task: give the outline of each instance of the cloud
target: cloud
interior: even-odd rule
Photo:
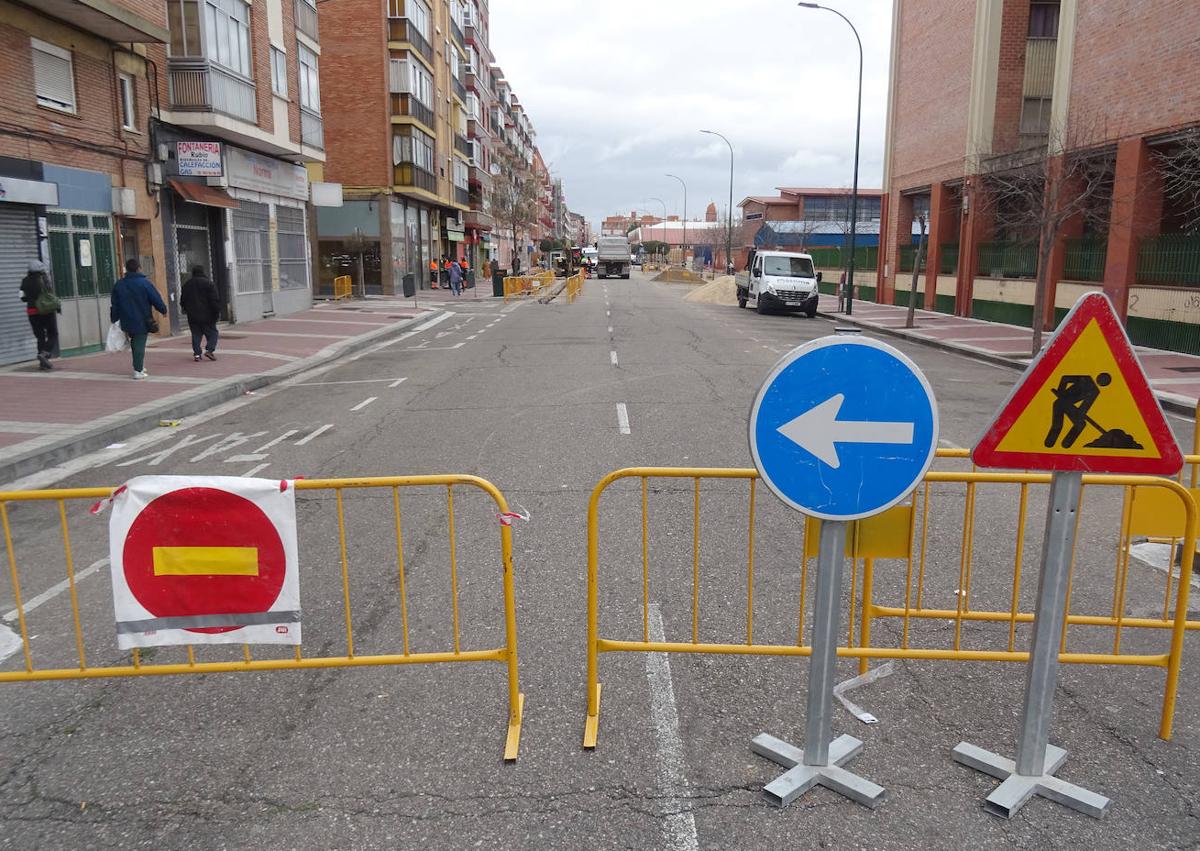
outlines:
[[[527,0],[490,0],[491,49],[533,121],[544,158],[563,179],[568,205],[595,223],[616,211],[662,210],[650,197],[663,197],[672,213],[681,213],[683,198],[679,185],[663,173],[678,173],[688,184],[688,213],[695,218],[712,199],[724,208],[729,192],[728,147],[719,139],[699,134],[701,128],[725,133],[735,147],[734,203],[746,195],[770,193],[782,185],[849,186],[852,176],[858,61],[853,35],[843,21],[827,11],[797,9],[791,0],[614,0],[604,3],[564,0],[549,4]],[[892,0],[856,0],[838,7],[854,21],[864,44],[864,69],[861,186],[878,187],[881,182]]]

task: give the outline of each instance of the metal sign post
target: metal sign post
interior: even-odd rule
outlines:
[[[814,633],[807,698],[806,749],[800,749],[764,732],[752,740],[751,751],[786,767],[788,771],[764,787],[764,793],[780,806],[785,806],[817,785],[824,786],[870,808],[876,807],[885,797],[885,788],[841,768],[863,750],[863,742],[845,733],[832,741],[832,693],[836,680],[837,644],[847,528],[844,521],[824,521],[820,533],[814,606]]]
[[[766,378],[752,408],[749,426],[750,452],[765,484],[791,508],[822,520],[813,611],[813,631],[805,729],[806,747],[802,750],[764,732],[751,741],[752,751],[789,769],[763,789],[777,804],[786,805],[819,784],[873,809],[885,797],[885,789],[842,768],[863,749],[863,742],[847,734],[832,739],[832,713],[848,522],[879,514],[904,498],[923,477],[934,457],[938,430],[937,406],[930,385],[915,364],[891,346],[870,338],[835,336],[812,341],[787,354]]]
[[[1053,475],[1048,508],[1042,568],[1039,580],[1031,656],[1028,666],[1024,706],[1016,762],[965,742],[953,749],[953,760],[1004,781],[984,802],[985,811],[1007,818],[1012,817],[1033,795],[1040,795],[1095,818],[1103,816],[1111,803],[1108,798],[1053,776],[1067,758],[1067,752],[1048,743],[1059,662],[1058,657],[1066,611],[1070,565],[1078,521],[1078,510],[1082,488],[1082,472],[1060,472]]]

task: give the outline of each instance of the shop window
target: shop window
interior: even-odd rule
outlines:
[[[277,228],[277,246],[279,261],[280,289],[302,289],[308,287],[308,256],[304,209],[276,206]]]

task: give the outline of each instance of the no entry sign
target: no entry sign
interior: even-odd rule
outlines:
[[[114,499],[110,524],[110,554],[119,647],[123,648],[182,644],[229,643],[299,644],[301,639],[294,488],[275,480],[216,477],[149,476],[132,479]]]

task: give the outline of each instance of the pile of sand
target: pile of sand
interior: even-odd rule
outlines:
[[[684,296],[684,300],[705,304],[732,305],[737,304],[735,278],[725,274],[706,284],[693,290]]]

